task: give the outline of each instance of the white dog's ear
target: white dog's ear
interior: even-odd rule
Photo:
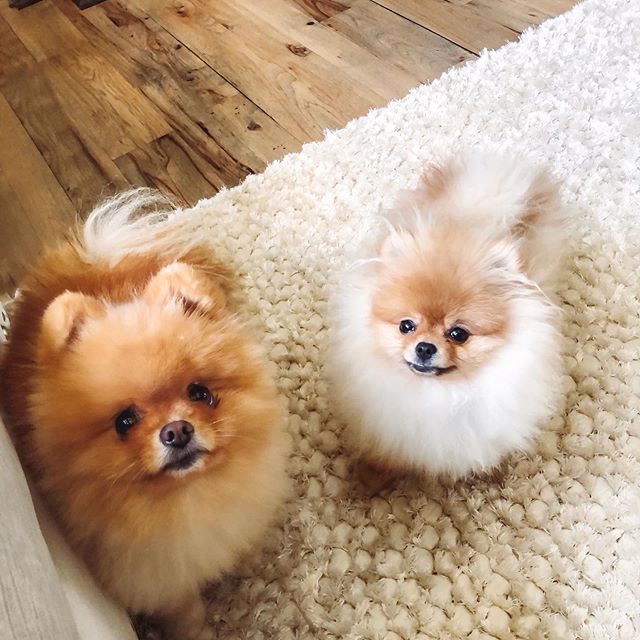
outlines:
[[[454,162],[450,161],[449,163],[445,164],[433,162],[424,167],[418,190],[421,198],[431,201],[435,201],[446,196],[450,189],[454,186],[454,182],[460,167]]]
[[[96,317],[104,313],[104,305],[94,297],[85,295],[81,293],[67,291],[54,299],[47,308],[43,316],[39,341],[40,352],[51,354],[59,352],[71,344],[76,340],[83,325],[89,318]]]
[[[208,278],[188,264],[177,261],[164,267],[155,275],[148,282],[143,293],[143,299],[150,303],[165,303],[171,300],[178,300],[182,305],[184,312],[188,315],[197,311],[208,312],[226,306],[226,294],[220,284]]]
[[[504,272],[513,273],[520,272],[523,268],[519,241],[505,239],[492,245],[487,254],[489,259],[491,268]]]
[[[377,255],[381,260],[390,259],[403,253],[412,237],[410,232],[402,228],[396,228],[389,224],[385,232],[381,237],[377,245]]]
[[[525,199],[521,214],[514,228],[514,232],[518,236],[526,235],[527,229],[533,226],[552,221],[560,222],[561,211],[560,192],[559,185],[548,172],[538,169],[533,175]]]
[[[406,250],[408,244],[413,237],[406,223],[405,216],[399,215],[395,211],[388,211],[382,219],[384,226],[381,230],[376,243],[376,253],[379,259],[383,260],[392,258],[401,254]]]

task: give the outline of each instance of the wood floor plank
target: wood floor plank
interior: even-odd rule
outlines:
[[[229,168],[238,166],[224,157],[224,152],[220,152],[216,162],[209,148],[205,149],[205,155],[199,153],[194,141],[186,138],[183,134],[174,132],[128,154],[116,161],[120,169],[130,183],[137,186],[152,186],[177,198],[182,204],[193,205],[200,199],[214,195],[221,187],[238,182],[247,175],[229,175]]]
[[[371,51],[322,23],[309,24],[308,15],[289,0],[261,0],[257,3],[252,0],[234,0],[234,9],[243,13],[244,19],[257,23],[270,25],[291,42],[290,48],[296,47],[315,53],[333,67],[339,70],[355,82],[361,82],[374,91],[385,103],[394,98],[403,96],[418,83],[415,75],[388,63],[384,58],[375,56]]]
[[[58,97],[56,87],[51,84],[57,77],[49,71],[48,63],[44,62],[35,67],[28,75],[14,74],[1,90],[5,97],[77,211],[84,212],[102,196],[116,189],[126,188],[127,184],[117,167],[101,147],[95,145],[92,138],[85,138],[75,122],[68,117]]]
[[[496,22],[518,33],[519,33],[532,26],[540,23],[549,16],[545,11],[535,5],[535,1],[530,3],[519,2],[516,0],[473,0],[468,6],[474,10],[476,14],[488,16]]]
[[[517,38],[517,32],[496,21],[495,16],[477,12],[471,3],[459,4],[454,4],[445,0],[373,0],[378,4],[399,14],[444,37],[462,47],[476,54],[485,48],[494,49]]]
[[[64,56],[55,56],[46,62],[53,87],[63,108],[85,139],[92,138],[94,145],[102,148],[110,158],[118,157],[171,131],[171,127],[156,106],[118,72],[107,57],[99,54],[91,45],[87,44]]]
[[[0,17],[6,21],[25,47],[36,60],[41,61],[59,54],[67,54],[77,46],[81,46],[86,43],[83,37],[65,16],[60,13],[50,0],[45,0],[20,11],[10,8],[7,2],[0,2]]]
[[[475,57],[471,53],[440,36],[404,18],[369,0],[355,0],[350,8],[328,19],[324,23],[373,53],[378,57],[413,75],[420,82],[428,82],[438,77],[448,69]]]
[[[0,294],[12,294],[19,284],[20,279],[24,273],[27,266],[35,260],[41,248],[41,241],[36,230],[31,225],[18,199],[18,195],[5,176],[2,170],[0,170],[0,203],[2,203],[2,211],[0,233]]]
[[[336,15],[348,9],[352,6],[353,0],[288,0],[292,3],[296,5],[308,15],[309,19],[316,21],[323,21]]]
[[[0,94],[0,158],[0,169],[18,195],[18,199],[25,211],[43,236],[58,232],[61,226],[65,226],[75,220],[75,209],[19,120],[4,97]],[[35,183],[38,189],[33,189]]]
[[[555,17],[571,9],[577,4],[577,0],[514,0],[519,4],[529,7],[533,7],[545,13],[549,17]]]
[[[35,60],[31,54],[13,31],[5,19],[0,16],[0,87],[9,75],[18,70],[24,71],[33,64]]]
[[[189,42],[192,50],[300,141],[319,139],[326,128],[337,128],[381,102],[380,97],[372,90],[351,78],[316,54],[304,47],[298,47],[279,31],[267,24],[253,22],[224,0],[213,3],[196,0],[176,6],[157,6],[156,0],[136,0],[136,4],[145,10],[175,37]]]
[[[301,144],[272,119],[208,66],[187,47],[183,45],[143,12],[127,2],[106,2],[89,11],[79,12],[65,0],[57,0],[56,4],[103,55],[107,56],[129,82],[137,87],[161,112],[174,131],[203,132],[240,164],[254,172],[260,171],[270,162],[288,152],[298,150]]]

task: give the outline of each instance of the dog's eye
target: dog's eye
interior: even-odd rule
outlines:
[[[416,325],[413,320],[407,319],[403,319],[399,325],[399,329],[402,334],[407,334],[416,330]]]
[[[202,402],[212,406],[217,406],[217,398],[211,393],[207,387],[198,383],[191,383],[187,389],[187,393],[191,401],[196,402]]]
[[[458,344],[463,344],[468,340],[469,336],[469,332],[461,327],[453,327],[447,334],[450,339],[454,342]]]
[[[131,406],[117,415],[114,422],[116,431],[120,437],[124,437],[130,429],[138,423],[140,419],[140,416],[135,407]]]

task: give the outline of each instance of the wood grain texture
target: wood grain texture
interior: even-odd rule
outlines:
[[[101,148],[110,158],[118,157],[138,146],[145,144],[170,132],[171,128],[160,111],[135,87],[128,82],[112,65],[106,57],[97,54],[92,46],[88,44],[76,49],[73,56],[56,56],[46,63],[47,72],[60,104],[83,138],[91,142],[92,146]]]
[[[68,0],[44,0],[20,12],[0,1],[0,194],[0,289],[10,289],[41,248],[102,197],[134,184],[156,186],[189,205],[264,169],[267,164],[357,117],[476,55],[478,51],[515,39],[520,31],[573,6],[574,0],[108,0],[84,11]]]
[[[407,20],[368,0],[355,0],[350,8],[327,19],[324,24],[344,35],[359,46],[366,49],[379,58],[403,70],[419,82],[428,82],[438,77],[445,71],[454,66],[474,58],[474,55],[450,41]]]
[[[4,2],[0,3],[0,15],[10,26],[25,47],[37,61],[41,61],[59,54],[69,54],[76,46],[85,44],[84,38],[73,26],[49,1],[45,0],[30,7],[26,10],[18,11],[12,9]]]
[[[354,83],[363,83],[377,94],[383,103],[406,94],[416,83],[414,76],[391,64],[384,57],[376,56],[370,50],[323,23],[308,24],[308,17],[301,9],[285,0],[262,0],[257,3],[252,0],[234,0],[234,7],[247,19],[270,25],[291,42],[289,49],[298,48],[308,56],[311,51]],[[343,16],[348,10],[337,14]]]
[[[193,138],[186,132],[175,132],[162,137],[117,159],[116,163],[130,184],[136,186],[154,186],[169,195],[177,196],[181,203],[185,205],[193,204],[202,198],[212,196],[222,187],[240,182],[250,172],[232,159],[221,148],[213,149],[214,144],[203,131],[197,138]]]
[[[468,50],[477,54],[484,48],[497,48],[517,37],[518,32],[502,24],[496,16],[496,7],[492,4],[489,10],[483,11],[477,10],[473,2],[462,4],[454,4],[445,0],[374,0],[377,4],[406,17],[412,21],[434,32]]]
[[[355,81],[340,68],[287,35],[285,27],[281,29],[261,20],[234,1],[218,0],[214,3],[196,0],[158,7],[155,0],[135,0],[141,7],[179,40],[189,38],[190,48],[214,69],[300,141],[319,139],[326,128],[340,127],[348,120],[367,111],[373,105],[380,104],[382,100],[376,92],[361,82]]]
[[[0,87],[7,77],[18,70],[25,71],[33,64],[34,58],[11,28],[4,18],[0,17]]]
[[[103,56],[108,57],[128,82],[137,87],[161,112],[173,131],[206,132],[206,136],[215,141],[216,147],[224,149],[233,160],[255,172],[262,170],[267,163],[290,151],[297,150],[300,144],[267,114],[256,106],[193,53],[142,11],[123,2],[108,2],[88,12],[75,12],[65,0],[57,0],[56,5],[69,16],[76,26],[100,51]]]
[[[304,11],[311,20],[322,21],[339,14],[352,6],[353,0],[292,0],[292,4],[294,4]]]
[[[83,135],[87,125],[75,122],[68,112],[68,96],[59,94],[61,87],[55,83],[59,74],[45,61],[27,75],[15,74],[2,90],[5,97],[60,184],[78,211],[85,211],[102,196],[115,189],[125,188],[127,184],[112,159],[95,141],[99,136],[98,118],[94,120],[93,134],[88,137]]]

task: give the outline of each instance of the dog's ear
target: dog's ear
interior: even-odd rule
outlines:
[[[389,227],[381,237],[377,245],[377,256],[383,261],[388,258],[392,258],[402,253],[413,236],[410,232],[402,228],[397,228],[389,225]]]
[[[515,273],[522,271],[521,243],[517,240],[506,239],[497,242],[491,246],[487,253],[491,268],[502,272]]]
[[[180,302],[186,315],[189,315],[197,311],[208,312],[224,307],[226,303],[226,295],[224,290],[216,281],[208,278],[188,264],[177,261],[164,267],[153,276],[147,284],[143,293],[143,299],[150,303],[165,303],[171,300],[176,300]]]
[[[445,164],[433,162],[425,166],[423,170],[418,188],[419,198],[431,201],[435,201],[446,196],[453,186],[456,178],[457,168],[455,164],[451,162]]]
[[[553,218],[559,219],[559,213],[561,209],[560,198],[560,185],[550,174],[543,170],[537,170],[532,179],[526,194],[522,211],[514,227],[514,232],[517,237],[524,236],[529,228]]]
[[[54,299],[47,308],[43,316],[39,341],[39,347],[42,352],[51,354],[59,352],[74,342],[78,336],[83,324],[90,318],[98,316],[104,312],[104,305],[96,298],[79,293],[67,291]]]

